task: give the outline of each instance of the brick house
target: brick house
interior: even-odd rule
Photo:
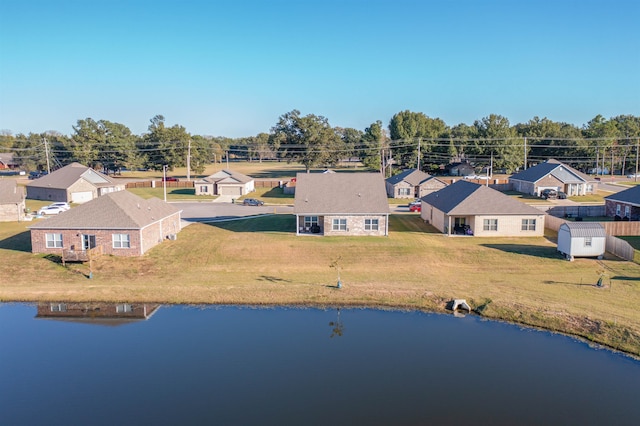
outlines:
[[[611,195],[605,197],[605,204],[606,216],[616,218],[623,220],[640,221],[640,185],[638,185]]]
[[[378,173],[298,173],[296,177],[296,186],[294,206],[294,211],[296,218],[296,235],[309,234],[339,236],[353,235],[364,236],[388,236],[388,226],[389,208],[383,176]]]
[[[43,302],[37,304],[37,313],[35,318],[42,319],[72,321],[80,323],[89,324],[117,326],[148,319],[159,309],[161,305],[156,303],[117,303],[95,302]]]
[[[60,169],[32,181],[27,184],[27,198],[32,199],[56,202],[83,203],[91,200],[105,194],[125,190],[125,184],[117,182],[109,177],[90,168],[75,162]]]
[[[487,186],[480,185],[465,180],[461,180],[422,198],[421,218],[445,234],[450,235],[455,234],[473,236],[543,236],[545,214],[539,210],[523,203]]]
[[[385,181],[386,191],[389,198],[405,198],[410,199],[421,198],[432,192],[439,190],[445,187],[446,183],[422,171],[415,169],[407,169],[398,174],[388,178]]]
[[[589,194],[593,193],[597,181],[567,165],[553,159],[550,159],[542,163],[522,171],[511,176],[509,180],[513,190],[526,194],[539,196],[544,189],[551,189],[564,192],[569,196],[576,196]]]
[[[12,153],[0,153],[0,170],[10,170],[17,169],[19,165],[18,164],[14,159],[14,154]]]
[[[5,221],[20,221],[24,220],[25,214],[25,201],[24,188],[17,185],[16,179],[0,179],[0,222]]]
[[[166,239],[174,239],[181,228],[181,211],[157,198],[143,199],[127,191],[119,191],[102,196],[50,218],[43,219],[30,227],[31,232],[32,252],[54,254],[72,258],[75,253],[78,260],[85,260],[83,254],[91,249],[99,247],[102,253],[117,256],[139,256]]]

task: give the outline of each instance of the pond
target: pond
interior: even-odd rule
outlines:
[[[365,309],[262,308],[219,306],[181,306],[44,303],[40,304],[0,304],[0,423],[10,425],[50,424],[135,425],[217,424],[224,425],[269,424],[292,425],[513,424],[636,424],[640,414],[640,362],[624,355],[593,347],[569,337],[486,320],[476,317]]]

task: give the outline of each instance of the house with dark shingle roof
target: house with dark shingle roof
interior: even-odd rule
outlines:
[[[548,189],[565,192],[569,196],[576,196],[589,194],[593,193],[597,181],[585,174],[554,159],[550,159],[542,163],[510,176],[509,181],[514,191],[532,195],[540,196],[543,190]]]
[[[0,179],[0,221],[20,221],[24,219],[25,215],[25,201],[24,188],[17,185],[17,181],[14,179]]]
[[[296,186],[294,206],[294,211],[296,218],[296,235],[309,234],[340,236],[388,236],[388,228],[389,207],[385,187],[384,179],[380,173],[298,173],[296,177]]]
[[[0,170],[9,169],[14,169],[18,168],[18,164],[14,159],[14,154],[12,153],[0,153]]]
[[[228,195],[240,197],[245,195],[255,190],[255,184],[254,179],[238,172],[224,169],[202,179],[194,181],[195,195]]]
[[[446,184],[438,179],[422,171],[415,169],[407,169],[398,174],[390,177],[385,180],[386,191],[389,198],[406,198],[411,199],[420,198],[430,193],[443,188]]]
[[[43,219],[30,227],[33,253],[46,253],[62,255],[64,251],[82,252],[101,246],[102,253],[119,256],[139,256],[166,239],[174,239],[181,228],[181,210],[157,198],[144,199],[135,195],[128,191],[119,191],[102,196],[50,218]]]
[[[56,202],[83,203],[112,192],[120,191],[125,189],[125,183],[119,183],[107,176],[90,168],[75,162],[64,167],[30,182],[27,185],[27,198],[32,199]]]
[[[458,234],[463,235],[486,236],[543,236],[545,214],[539,210],[510,197],[492,188],[467,181],[461,180],[422,198],[421,218],[435,227],[440,231],[448,235]]]
[[[606,215],[610,217],[618,217],[622,220],[627,220],[636,221],[640,220],[640,184],[627,189],[610,195],[604,198],[605,200],[605,205]]]

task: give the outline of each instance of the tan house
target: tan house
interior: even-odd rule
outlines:
[[[30,182],[27,185],[27,198],[32,199],[56,202],[83,203],[89,201],[105,194],[125,190],[125,183],[119,183],[105,175],[81,164],[74,162],[64,167]]]
[[[209,176],[194,182],[195,195],[227,195],[241,197],[255,190],[255,183],[253,178],[240,173],[224,169]]]
[[[426,173],[416,169],[407,169],[398,174],[388,178],[385,181],[386,191],[389,198],[403,198],[412,199],[421,198],[432,192],[439,190],[445,187],[446,183]]]
[[[585,174],[554,159],[550,159],[542,163],[522,171],[511,176],[509,180],[513,190],[526,194],[540,196],[543,190],[548,189],[565,192],[568,196],[576,196],[585,195],[593,193],[597,181]]]
[[[118,256],[140,256],[156,245],[167,239],[174,239],[181,228],[181,211],[157,198],[144,199],[126,191],[119,191],[99,197],[91,201],[49,218],[41,220],[30,227],[33,253],[47,253],[59,255],[72,259],[77,254],[77,260],[85,260],[83,254],[99,246],[100,253]]]
[[[298,173],[296,177],[296,186],[294,208],[294,212],[296,216],[296,235],[310,234],[338,236],[388,236],[388,227],[389,207],[382,175],[378,173]]]
[[[465,180],[461,180],[422,198],[421,218],[435,227],[440,231],[448,235],[489,236],[543,236],[545,214],[535,208],[525,204],[487,186],[480,185]]]
[[[20,221],[24,220],[25,214],[25,200],[24,189],[22,186],[18,186],[15,179],[0,179],[0,221]]]

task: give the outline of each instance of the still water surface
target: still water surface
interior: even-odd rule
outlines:
[[[52,318],[66,310],[71,316],[72,306],[53,304],[0,304],[0,424],[9,425],[114,425],[172,425],[195,424],[226,425],[284,425],[527,424],[548,425],[593,424],[610,425],[637,424],[640,417],[640,362],[616,353],[592,347],[568,337],[467,316],[461,319],[446,315],[364,309],[317,309],[130,305],[110,306],[85,305],[81,318]]]

